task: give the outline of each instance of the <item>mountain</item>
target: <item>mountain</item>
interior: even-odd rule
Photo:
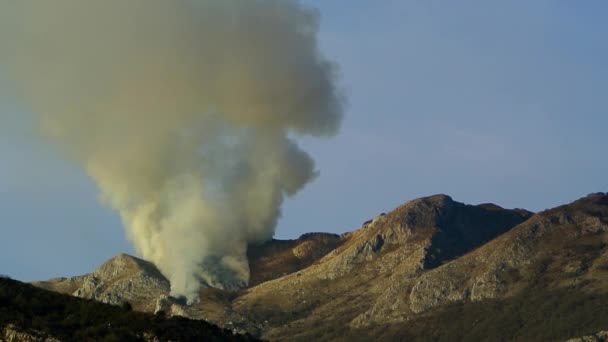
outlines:
[[[308,233],[295,240],[279,240],[273,239],[262,244],[250,246],[248,250],[248,259],[250,262],[251,277],[248,286],[252,286],[296,272],[311,265],[320,259],[328,253],[339,246],[344,240],[341,236],[335,234],[321,233]]]
[[[89,275],[34,283],[39,287],[118,305],[127,300],[136,310],[203,319],[238,332],[246,332],[270,340],[495,340],[557,340],[593,334],[608,328],[608,194],[597,193],[563,206],[535,214],[522,209],[507,210],[493,204],[469,205],[457,202],[447,195],[437,195],[414,200],[364,222],[359,229],[340,235],[317,233],[306,234],[295,240],[272,240],[249,249],[251,280],[249,288],[233,292],[207,288],[200,290],[201,303],[188,306],[168,296],[169,283],[151,263],[126,255],[116,256]]]
[[[203,321],[176,317],[172,318],[133,311],[129,305],[115,306],[47,291],[7,278],[0,278],[0,341],[37,341],[44,342],[77,341],[188,341],[196,340],[215,341],[255,341],[253,337],[245,335],[238,335]]]

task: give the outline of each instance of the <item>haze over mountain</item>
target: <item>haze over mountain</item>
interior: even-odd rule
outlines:
[[[562,206],[535,214],[522,209],[508,210],[492,204],[470,205],[460,203],[445,195],[436,195],[410,201],[389,212],[378,215],[355,230],[341,235],[312,233],[290,241],[271,240],[261,245],[251,246],[248,252],[253,281],[250,287],[239,291],[205,288],[200,291],[200,303],[190,305],[168,296],[170,285],[153,264],[124,254],[110,260],[90,274],[73,278],[63,278],[34,283],[42,288],[117,305],[127,301],[137,310],[203,319],[238,332],[245,332],[270,340],[385,340],[400,339],[425,340],[430,338],[442,340],[557,340],[597,333],[608,328],[608,193],[596,193]]]

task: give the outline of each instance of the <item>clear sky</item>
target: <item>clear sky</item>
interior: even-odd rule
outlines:
[[[607,130],[608,126],[608,4],[604,1],[371,1],[359,0],[343,1],[309,0],[304,2],[319,8],[321,15],[320,40],[324,53],[341,66],[341,81],[350,102],[339,136],[328,140],[305,139],[300,143],[316,160],[321,176],[285,205],[276,236],[289,239],[311,231],[342,232],[358,228],[363,221],[411,199],[437,193],[447,193],[456,200],[468,203],[493,202],[504,207],[521,207],[535,211],[562,204],[592,192],[608,190]],[[8,84],[3,80],[0,68],[0,272],[18,279],[31,280],[87,273],[118,252],[133,253],[116,214],[98,203],[96,187],[77,166],[62,160],[54,149],[35,139],[27,116],[21,112]]]

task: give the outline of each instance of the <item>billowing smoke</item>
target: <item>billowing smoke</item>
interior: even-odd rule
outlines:
[[[0,3],[0,66],[14,82],[23,102],[30,111],[39,115],[43,134],[81,165],[100,187],[102,200],[120,213],[128,236],[141,256],[154,262],[171,281],[173,294],[195,300],[201,284],[224,288],[238,288],[248,283],[247,244],[273,237],[283,198],[296,193],[316,176],[314,161],[289,137],[301,135],[330,136],[338,129],[342,112],[342,99],[335,85],[336,67],[320,54],[316,40],[318,13],[292,0],[95,0],[57,0],[49,1],[19,0]]]

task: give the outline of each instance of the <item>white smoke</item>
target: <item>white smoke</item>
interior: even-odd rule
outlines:
[[[342,99],[335,86],[336,67],[320,54],[317,44],[318,13],[294,0],[92,0],[2,1],[0,5],[0,67],[8,71],[25,104],[40,117],[42,132],[71,158],[78,161],[99,186],[103,201],[120,213],[128,236],[141,256],[156,263],[172,283],[172,294],[196,300],[201,283],[222,288],[239,288],[249,281],[249,271],[246,252],[248,243],[270,239],[273,235],[284,197],[295,194],[316,176],[313,160],[290,139],[290,135],[332,136],[337,131],[342,113]]]

